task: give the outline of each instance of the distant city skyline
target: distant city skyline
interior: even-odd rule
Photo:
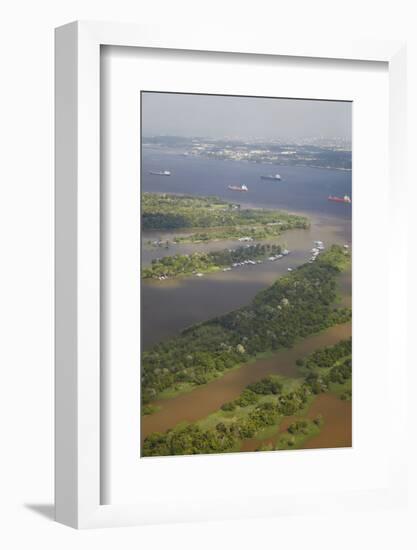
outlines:
[[[269,98],[211,95],[182,94],[155,92],[142,92],[142,133],[145,137],[164,135],[187,137],[205,137],[215,139],[225,138],[247,140],[254,139],[297,140],[311,140],[315,139],[351,141],[352,121],[352,102],[317,100]]]

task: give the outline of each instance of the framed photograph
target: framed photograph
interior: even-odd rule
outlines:
[[[404,44],[384,41],[337,43],[310,41],[291,44],[271,36],[260,36],[249,43],[244,33],[219,32],[215,37],[206,28],[180,33],[167,29],[105,23],[73,23],[56,30],[56,520],[77,528],[274,515],[332,509],[353,510],[402,505],[406,497],[405,419],[406,367],[406,286],[404,234],[405,66]]]

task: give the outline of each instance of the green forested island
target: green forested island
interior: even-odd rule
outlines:
[[[279,235],[283,231],[294,228],[309,228],[309,221],[305,217],[274,210],[252,208],[248,209],[241,208],[239,204],[227,202],[217,197],[197,197],[193,196],[149,193],[142,193],[142,230],[176,230],[199,229],[195,232],[174,238],[176,242],[206,242],[212,240],[239,238],[247,236],[252,238],[261,239]]]
[[[278,434],[275,443],[262,446],[258,450],[279,450],[299,447],[307,439],[319,433],[324,421],[320,414],[311,419],[305,415],[316,394],[329,391],[339,394],[342,399],[347,399],[346,388],[351,387],[351,338],[314,352],[304,360],[296,361],[305,377],[296,379],[273,375],[247,386],[238,398],[231,402],[223,404],[220,410],[193,424],[181,425],[164,433],[153,433],[145,439],[143,447],[143,456],[151,456],[229,452],[239,451],[243,440],[250,438]],[[293,415],[297,417],[284,429],[280,431],[279,427],[283,419]]]
[[[308,356],[305,360],[301,359],[296,362],[298,366],[305,377],[306,382],[315,394],[323,392],[330,391],[339,395],[342,400],[349,400],[352,396],[352,389],[351,385],[352,375],[352,340],[351,339],[342,341],[336,345],[319,350]]]
[[[196,252],[191,254],[167,256],[152,261],[151,266],[142,269],[142,278],[146,279],[150,278],[155,279],[168,278],[182,276],[197,273],[205,273],[214,272],[244,262],[248,264],[255,264],[257,260],[263,259],[269,255],[280,255],[282,250],[280,245],[266,243],[268,244],[257,244],[237,247],[236,249],[227,249],[205,253],[201,252]]]
[[[258,293],[249,305],[184,330],[180,335],[157,345],[142,354],[142,404],[150,403],[168,391],[176,393],[206,383],[228,370],[248,361],[258,354],[291,346],[299,339],[320,331],[334,324],[349,321],[351,314],[350,309],[336,307],[336,277],[349,263],[349,255],[341,246],[333,245],[312,264],[305,264],[287,275],[278,279],[272,286]]]

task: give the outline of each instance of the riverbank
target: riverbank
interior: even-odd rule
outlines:
[[[332,391],[314,396],[304,414],[298,414],[286,417],[277,425],[272,427],[270,431],[253,438],[244,440],[239,451],[246,452],[251,452],[259,450],[274,450],[279,444],[280,437],[287,432],[288,428],[292,423],[305,419],[312,421],[318,417],[322,417],[322,422],[318,430],[309,433],[295,441],[290,447],[294,449],[341,448],[347,448],[352,446],[352,400],[343,400]],[[289,447],[283,446],[281,450]]]
[[[198,388],[202,388],[217,380],[221,380],[223,378],[229,373],[234,371],[257,363],[262,360],[272,359],[280,355],[276,351],[268,350],[248,358],[247,361],[239,363],[225,372],[214,372],[211,378],[207,382],[196,387],[194,384],[186,383],[179,384],[174,388],[170,388],[161,392],[158,397],[158,400],[151,403],[147,406],[148,410],[147,415],[153,414],[162,408],[162,404],[168,400],[173,399],[177,397],[194,391]],[[347,392],[351,391],[351,383],[347,382],[344,384],[330,384],[331,391],[340,396]],[[313,335],[314,337],[325,333],[330,329],[325,329]],[[304,341],[300,338],[295,345],[295,347]],[[341,298],[339,295],[337,299]]]
[[[195,386],[200,386],[259,353],[292,347],[297,340],[336,324],[343,323],[350,319],[351,313],[348,308],[335,308],[336,292],[336,276],[349,264],[349,255],[341,246],[332,245],[313,263],[308,263],[280,278],[271,286],[258,294],[251,303],[239,309],[184,330],[180,336],[142,353],[142,404],[154,401],[164,390],[175,390],[178,384],[188,383]]]
[[[161,409],[149,416],[141,417],[141,440],[154,432],[164,432],[182,422],[193,423],[217,411],[225,403],[237,398],[248,385],[264,377],[275,374],[287,377],[298,378],[300,374],[296,366],[296,360],[306,356],[318,349],[335,344],[341,340],[349,338],[352,330],[351,322],[331,327],[318,334],[305,338],[290,349],[284,349],[249,363],[245,363],[225,373],[222,377],[207,383],[203,386],[193,388],[166,399],[160,399],[151,403]]]
[[[243,208],[236,202],[227,201],[215,196],[205,196],[185,195],[170,193],[143,192],[141,196],[141,222],[142,230],[185,230],[193,232],[200,227],[207,231],[206,240],[210,240],[211,232],[219,234],[227,239],[230,233],[234,236],[242,231],[253,231],[261,226],[266,231],[275,229],[282,231],[294,228],[307,228],[310,224],[306,217],[294,215],[277,209]]]
[[[217,373],[213,373],[213,377],[204,384],[197,386],[197,387],[193,384],[188,383],[178,384],[176,388],[172,388],[165,390],[158,395],[158,400],[153,403],[159,403],[161,404],[167,400],[180,396],[206,386],[217,380],[221,380],[223,378],[229,373],[262,360],[270,358],[274,356],[274,352],[270,351],[266,351],[255,355],[251,357],[249,357],[247,361],[237,364],[231,368],[227,372]],[[158,409],[160,409],[162,405],[158,405]]]
[[[146,177],[146,169],[143,184],[144,191],[184,194],[202,197],[212,193],[229,202],[239,200],[242,208],[265,208],[307,215],[312,221],[308,229],[293,229],[285,234],[285,246],[293,252],[278,262],[266,262],[246,269],[236,269],[226,273],[218,271],[207,277],[186,277],[161,281],[150,280],[142,285],[142,315],[146,322],[142,324],[142,350],[151,350],[156,343],[166,344],[169,339],[179,337],[185,328],[197,325],[244,307],[254,299],[259,291],[268,288],[279,277],[286,277],[288,268],[295,269],[309,259],[314,241],[323,241],[327,247],[332,243],[351,246],[351,206],[331,203],[327,199],[329,194],[338,195],[351,194],[351,176],[333,171],[283,168],[283,181],[278,185],[268,185],[259,180],[260,167],[252,166],[238,167],[210,161],[210,166],[205,161],[171,157],[170,159],[151,159],[159,165],[168,162],[173,176],[161,180]],[[235,380],[253,367],[240,362],[232,371],[222,371],[221,377],[197,386],[183,381],[178,387],[179,393],[175,396],[167,390],[166,399],[158,399],[161,409],[155,414],[142,419],[144,423],[154,422],[165,413],[179,421],[187,422],[213,412],[229,399],[234,399],[239,392],[233,391]],[[197,243],[189,239],[190,230],[165,231],[161,229],[153,232],[142,232],[142,265],[148,265],[159,257],[175,253],[185,254],[236,246],[234,241],[201,240]],[[338,277],[337,291],[339,296],[333,305],[338,308],[349,307],[351,303],[351,273]],[[237,195],[227,189],[231,181],[246,184],[250,192]],[[261,362],[275,362],[273,351],[262,359],[254,360],[255,381],[259,375],[257,368]],[[172,242],[177,233],[184,241],[165,248],[167,241]],[[221,399],[218,406],[212,406],[216,395],[227,394],[230,389],[230,394]],[[155,240],[166,242],[158,246],[147,247],[146,242]],[[173,362],[179,357],[187,358],[187,354],[173,354]],[[266,326],[264,332],[276,330],[273,326]],[[351,335],[351,326],[341,338]],[[272,365],[271,372],[283,366]],[[164,431],[164,425],[160,423],[159,431]],[[307,308],[303,317],[311,314]],[[286,332],[284,326],[278,333]],[[278,351],[287,353],[287,348]],[[211,230],[205,227],[203,233]],[[172,363],[165,363],[164,369]],[[203,412],[205,406],[209,413]]]
[[[293,228],[280,225],[268,224],[244,226],[241,227],[213,228],[202,231],[200,227],[197,233],[193,233],[187,236],[176,236],[173,240],[173,244],[205,244],[214,242],[218,242],[226,240],[236,240],[248,238],[252,240],[267,240],[281,236],[287,231]],[[293,227],[307,229],[309,224],[306,222],[302,228],[301,224]]]
[[[204,252],[195,252],[192,254],[178,254],[166,256],[153,260],[151,266],[142,268],[142,279],[164,280],[181,277],[185,277],[193,275],[201,276],[204,274],[217,272],[222,269],[225,271],[231,271],[232,269],[244,266],[253,266],[258,265],[268,257],[275,260],[280,259],[289,253],[286,249],[282,252],[281,246],[275,243],[257,243],[230,249],[230,248],[216,251]]]
[[[150,434],[143,442],[143,456],[151,456],[179,454],[194,454],[218,452],[235,452],[241,450],[280,450],[300,448],[313,437],[318,437],[325,422],[321,406],[316,415],[312,416],[312,405],[318,396],[335,390],[337,385],[344,386],[351,377],[351,369],[344,370],[344,375],[340,377],[342,365],[351,364],[351,338],[320,349],[304,358],[300,358],[296,361],[301,377],[287,377],[280,375],[270,375],[246,386],[235,400],[223,403],[219,410],[194,423],[179,422],[173,429]],[[341,446],[341,442],[337,441],[334,446]],[[319,371],[319,379],[314,375]],[[329,380],[333,382],[330,388]]]
[[[321,240],[327,247],[329,243],[351,244],[349,233],[334,222],[323,221],[313,217],[311,226],[309,230],[295,229],[287,232],[278,242],[281,246],[291,250],[291,254],[273,262],[267,261],[257,265],[234,269],[226,272],[220,270],[207,276],[199,277],[195,276],[172,278],[161,281],[152,279],[144,280],[141,285],[143,318],[147,322],[142,324],[142,349],[148,350],[154,345],[176,336],[185,328],[237,309],[250,302],[256,293],[272,284],[278,277],[287,275],[288,268],[294,269],[309,260],[314,241]],[[207,252],[236,247],[236,242],[230,241],[209,244],[175,245],[175,249],[155,248],[148,248],[145,242],[159,238],[163,240],[172,238],[172,233],[148,233],[142,234],[142,267],[150,266],[154,260],[174,253],[190,255],[203,250]],[[346,282],[341,289],[343,293],[343,305],[348,307],[350,288],[350,277],[346,276]]]

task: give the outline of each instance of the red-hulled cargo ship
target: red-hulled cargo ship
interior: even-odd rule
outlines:
[[[229,190],[241,192],[246,192],[248,191],[248,187],[245,185],[238,186],[234,185],[229,185],[228,188]]]
[[[329,195],[328,198],[329,201],[337,202],[348,203],[350,204],[352,202],[350,197],[347,195],[343,196],[345,197],[340,197]]]

